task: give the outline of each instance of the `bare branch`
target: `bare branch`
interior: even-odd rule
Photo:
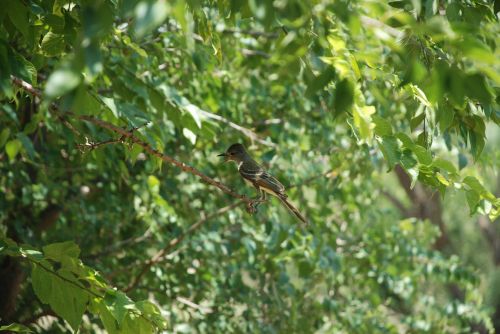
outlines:
[[[256,133],[251,130],[230,121],[223,117],[200,109],[199,112],[204,116],[210,119],[213,119],[229,125],[231,127],[241,132],[246,136],[255,141],[267,146],[276,147],[276,144],[270,141],[264,140],[259,137]]]
[[[248,57],[253,56],[260,56],[266,58],[270,58],[271,56],[271,55],[265,52],[258,50],[253,50],[245,48],[242,48],[241,50],[243,55]]]
[[[254,37],[260,37],[269,38],[271,39],[279,37],[279,33],[271,32],[260,31],[246,30],[240,30],[229,28],[227,28],[221,31],[226,34],[233,34],[237,35],[239,34],[244,35],[248,35]]]
[[[385,190],[381,190],[381,193],[398,209],[403,216],[408,216],[408,210],[404,204],[397,198],[391,193]]]
[[[237,193],[225,185],[209,177],[202,173],[197,169],[162,153],[156,149],[153,148],[147,143],[137,137],[131,132],[107,122],[90,116],[76,116],[82,120],[87,121],[102,128],[105,128],[123,136],[123,137],[127,138],[132,142],[142,147],[145,151],[154,156],[187,172],[197,176],[207,183],[216,187],[227,194],[230,195],[247,203],[247,208],[249,212],[253,212],[252,207],[259,201],[250,199],[246,196]]]

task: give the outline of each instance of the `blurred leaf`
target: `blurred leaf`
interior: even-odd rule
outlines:
[[[41,45],[42,50],[47,56],[51,57],[58,56],[64,52],[65,47],[64,36],[59,34],[56,34],[50,31],[46,34],[45,34],[42,40]]]
[[[6,10],[11,21],[16,28],[20,31],[24,38],[29,39],[29,28],[30,26],[28,16],[28,10],[25,5],[21,1],[11,0],[6,0],[4,4],[4,10]]]
[[[306,96],[310,97],[314,95],[318,90],[322,89],[335,78],[336,73],[334,68],[330,66],[328,66],[319,76],[312,78],[310,82],[307,87],[306,94]]]
[[[338,116],[343,113],[349,111],[352,106],[354,102],[354,85],[349,79],[344,79],[336,84],[334,95],[334,115]]]
[[[395,137],[390,136],[388,137],[382,137],[380,142],[379,140],[379,146],[387,162],[390,171],[400,160],[400,157],[401,153],[400,153],[397,141]]]
[[[12,332],[23,333],[33,333],[33,331],[28,327],[24,325],[16,323],[12,323],[12,324],[0,327],[0,331]]]
[[[9,128],[5,128],[1,131],[0,136],[0,148],[2,148],[4,146],[8,139],[10,135],[10,130]]]
[[[467,91],[467,95],[472,98],[475,99],[484,104],[490,104],[493,100],[493,95],[490,87],[487,83],[483,75],[477,74],[472,74],[468,75],[465,79],[465,87]]]
[[[372,118],[374,123],[375,123],[375,134],[379,136],[390,136],[393,134],[392,129],[390,122],[383,118],[375,114]]]
[[[140,1],[137,5],[135,9],[135,31],[138,37],[141,37],[148,33],[159,25],[164,21],[167,16],[168,12],[168,5],[166,1],[160,0],[150,0],[148,1]]]
[[[18,139],[13,139],[15,140],[7,141],[5,149],[6,151],[10,161],[14,160],[16,156],[19,152],[22,146],[22,142]]]
[[[52,73],[48,79],[45,89],[45,93],[48,97],[53,98],[61,96],[67,93],[72,90],[78,86],[81,80],[80,74],[73,70],[65,68],[62,68]]]

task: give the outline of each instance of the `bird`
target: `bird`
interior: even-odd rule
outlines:
[[[256,188],[260,196],[259,201],[263,201],[267,200],[267,193],[278,198],[285,207],[304,224],[308,224],[308,221],[293,204],[291,204],[285,192],[285,187],[274,177],[262,167],[251,157],[242,144],[238,143],[231,145],[224,153],[217,155],[224,158],[225,162],[232,161],[237,164],[239,173],[246,183]]]

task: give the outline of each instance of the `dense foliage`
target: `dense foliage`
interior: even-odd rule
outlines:
[[[0,323],[10,331],[95,332],[100,328],[112,333],[187,332],[450,333],[491,332],[500,327],[500,297],[493,289],[500,276],[493,267],[500,265],[500,235],[497,221],[500,207],[495,180],[500,180],[499,129],[500,52],[497,44],[500,33],[496,4],[481,0],[320,1],[298,0],[260,1],[5,0],[0,17]],[[252,154],[289,188],[288,195],[312,223],[302,227],[275,199],[260,206],[254,215],[248,213],[243,202],[195,174],[200,173],[250,197],[256,192],[243,184],[234,165],[222,164],[217,155],[234,142],[244,143]],[[172,158],[187,165],[175,168]]]

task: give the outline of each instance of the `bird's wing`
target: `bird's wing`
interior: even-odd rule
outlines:
[[[271,175],[259,165],[256,163],[252,162],[250,163],[244,163],[240,166],[239,171],[241,176],[253,183],[253,184],[263,188],[268,189],[272,192],[279,194],[284,194],[285,187],[275,178]]]
[[[260,178],[265,171],[265,170],[256,163],[248,162],[244,162],[238,169],[238,170],[243,177],[253,182]]]
[[[264,170],[263,172],[257,180],[256,183],[261,187],[269,189],[276,193],[281,194],[285,191],[285,187],[274,177]]]

